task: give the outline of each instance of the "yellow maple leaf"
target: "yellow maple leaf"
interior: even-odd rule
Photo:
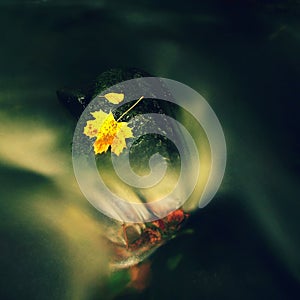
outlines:
[[[124,94],[120,93],[108,93],[103,96],[99,96],[99,97],[107,99],[108,101],[114,104],[117,104],[123,101],[124,99]]]
[[[130,138],[133,137],[132,131],[127,122],[118,122],[124,116],[140,102],[145,96],[141,96],[128,110],[126,110],[116,121],[112,113],[113,112],[106,113],[101,110],[90,113],[96,119],[92,120],[89,120],[84,128],[84,134],[91,138],[97,137],[94,143],[94,150],[95,154],[100,154],[107,151],[110,146],[112,152],[119,156],[120,154],[126,146],[126,138]]]
[[[126,146],[126,142],[125,139],[128,138],[133,137],[132,131],[127,122],[117,122],[111,112],[108,114],[100,110],[91,113],[95,119],[87,121],[87,124],[84,129],[84,134],[91,138],[96,137],[94,144],[94,150],[95,154],[100,154],[107,151],[111,145],[111,151],[117,155],[121,155],[120,154]]]

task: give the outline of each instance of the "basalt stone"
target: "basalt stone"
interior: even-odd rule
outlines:
[[[119,121],[130,122],[136,116],[140,116],[140,121],[144,113],[153,113],[160,114],[162,118],[165,118],[164,125],[164,129],[160,128],[160,124],[153,122],[149,124],[146,119],[148,130],[151,126],[158,134],[145,134],[135,141],[130,149],[130,156],[135,158],[131,162],[133,169],[138,172],[138,169],[142,166],[147,170],[150,157],[155,153],[158,153],[166,159],[170,165],[177,168],[180,164],[179,154],[175,145],[170,140],[180,141],[181,132],[175,127],[169,125],[165,115],[176,119],[178,108],[176,104],[156,98],[156,94],[151,91],[147,83],[141,82],[142,86],[138,86],[139,90],[147,91],[147,94],[153,95],[153,98],[146,98],[141,101]],[[69,111],[77,120],[89,103],[99,94],[117,84],[122,91],[122,82],[132,79],[146,77],[152,77],[148,72],[134,68],[128,69],[112,69],[102,73],[92,82],[85,85],[85,86],[73,89],[61,89],[57,91],[57,96],[60,101]],[[133,98],[132,101],[126,103],[113,111],[116,120],[138,100]],[[156,90],[157,88],[160,94],[167,98],[172,97],[167,87],[157,78]],[[130,97],[131,92],[135,91],[133,86],[131,91],[126,88],[126,96]],[[109,104],[103,101],[102,108],[105,111]],[[119,92],[115,90],[111,92]]]

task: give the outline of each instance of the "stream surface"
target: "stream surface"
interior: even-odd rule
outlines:
[[[299,299],[300,289],[299,154],[299,60],[300,46],[299,1],[209,1],[196,4],[189,0],[181,2],[167,1],[158,6],[151,1],[119,1],[48,1],[4,1],[0,6],[0,257],[1,270],[0,299],[57,300],[142,299]],[[216,113],[223,127],[228,149],[227,167],[222,185],[214,201],[190,217],[184,232],[151,255],[151,282],[141,293],[127,289],[128,273],[109,274],[104,244],[100,237],[103,233],[102,217],[85,199],[79,189],[72,168],[71,143],[76,122],[57,100],[55,91],[64,86],[76,87],[92,80],[102,72],[115,67],[138,67],[156,76],[173,79],[188,85],[204,96]]]

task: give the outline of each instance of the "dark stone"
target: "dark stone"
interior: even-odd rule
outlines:
[[[160,154],[164,159],[167,164],[169,174],[176,174],[178,177],[181,166],[181,160],[177,148],[183,140],[182,133],[177,125],[170,124],[166,117],[167,116],[178,119],[177,115],[179,108],[176,104],[164,100],[158,99],[147,82],[140,82],[144,85],[141,90],[146,91],[148,95],[153,95],[153,98],[144,98],[119,121],[129,122],[129,126],[133,129],[133,135],[137,138],[129,149],[130,153],[130,164],[133,171],[141,176],[146,175],[150,170],[149,161],[153,154]],[[117,92],[122,91],[122,82],[131,79],[143,77],[153,77],[146,72],[136,69],[113,69],[103,73],[99,76],[91,83],[82,88],[76,89],[72,91],[64,89],[57,92],[58,98],[68,109],[74,117],[79,118],[81,114],[90,102],[97,96],[114,85],[119,84],[120,91],[112,91]],[[141,126],[135,124],[135,116],[142,118],[145,113],[155,113],[161,115],[162,120],[159,124],[154,120],[145,119],[147,123],[147,129],[152,128],[156,133],[147,134]],[[110,150],[105,153],[96,155],[96,161],[100,169],[109,170],[112,166]],[[169,90],[158,77],[155,83],[156,92],[170,100],[171,95]],[[126,103],[112,111],[116,120],[138,100],[133,97],[132,101]],[[138,188],[134,188],[135,192],[142,202],[147,202],[147,196],[144,198],[144,192]],[[126,89],[126,96],[130,98],[130,93],[137,87],[135,86]],[[93,151],[93,148],[87,150],[86,146],[82,145],[82,154],[86,155],[88,151]],[[107,105],[104,100],[103,105],[103,111],[108,111]],[[80,142],[77,147],[81,147]],[[174,144],[171,140],[176,141]]]
[[[75,89],[64,88],[57,91],[57,96],[60,101],[70,112],[74,117],[79,118],[84,110],[94,97],[112,86],[124,81],[136,78],[146,77],[150,77],[151,75],[144,71],[134,68],[122,69],[112,69],[104,72],[95,79],[94,81],[83,86]]]

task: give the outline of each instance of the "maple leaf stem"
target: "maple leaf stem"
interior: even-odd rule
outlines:
[[[117,120],[117,122],[125,115],[139,103],[144,97],[145,96],[141,96],[133,105],[120,116]]]

